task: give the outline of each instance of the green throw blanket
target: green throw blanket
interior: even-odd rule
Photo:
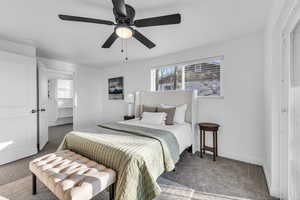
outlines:
[[[116,200],[151,200],[157,196],[161,191],[159,186],[156,181],[159,176],[165,171],[173,171],[175,164],[179,159],[179,145],[174,135],[167,131],[129,125],[118,123],[107,123],[99,125],[98,131],[88,132],[71,132],[66,135],[58,150],[69,149],[117,171],[118,179],[117,177]]]

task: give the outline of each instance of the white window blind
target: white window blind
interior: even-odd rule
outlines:
[[[64,80],[61,79],[57,80],[57,98],[60,99],[68,99],[73,98],[73,80]]]
[[[151,90],[154,91],[182,90],[198,90],[198,96],[222,96],[222,64],[224,59],[221,55],[221,57],[217,57],[184,63],[182,63],[156,68],[151,71]]]

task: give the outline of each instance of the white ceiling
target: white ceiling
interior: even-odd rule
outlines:
[[[110,20],[114,20],[111,0],[1,0],[0,11],[0,37],[11,40],[33,44],[38,48],[38,55],[42,57],[61,60],[91,66],[105,66],[118,63],[123,62],[123,57],[121,53],[121,43],[119,39],[110,49],[102,49],[101,47],[105,40],[109,37],[113,30],[112,26],[85,23],[67,22],[59,20],[57,14],[66,14],[90,17]],[[127,0],[126,2],[131,5],[136,9],[136,19],[176,13],[182,13],[182,23],[177,25],[142,28],[138,30],[158,45],[151,51],[134,39],[128,40],[128,55],[130,60],[142,59],[154,57],[176,52],[195,47],[228,39],[260,30],[264,27],[265,22],[272,0]]]

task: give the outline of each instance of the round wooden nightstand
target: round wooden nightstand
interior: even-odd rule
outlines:
[[[200,157],[203,158],[203,154],[205,154],[205,151],[209,151],[213,153],[213,160],[216,161],[216,157],[218,156],[218,141],[217,136],[220,125],[213,123],[199,123],[200,135]],[[205,138],[206,132],[212,132],[213,134],[213,147],[210,147],[206,146],[205,142]]]

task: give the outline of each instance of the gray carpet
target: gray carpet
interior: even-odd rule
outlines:
[[[265,179],[262,168],[258,166],[218,157],[217,162],[213,162],[209,156],[202,159],[197,155],[193,155],[185,151],[176,167],[176,171],[163,174],[159,181],[163,191],[158,200],[171,199],[194,200],[218,200],[246,198],[247,199],[271,199],[268,193]],[[31,197],[31,186],[30,173],[28,169],[28,164],[30,160],[40,155],[55,151],[65,134],[71,130],[73,126],[64,126],[54,127],[49,129],[49,142],[41,153],[35,156],[17,161],[6,165],[0,166],[0,197],[1,195],[13,200],[30,199],[34,200],[41,199],[55,199],[50,192],[39,184],[39,194],[35,197]],[[105,193],[96,197],[97,200],[108,199],[103,197]]]
[[[173,182],[163,178],[159,178],[158,182],[159,182],[162,192],[155,200],[247,200],[244,198],[240,198],[221,195],[205,193],[196,191],[183,185]],[[0,200],[4,200],[8,199],[13,200],[56,200],[58,199],[44,186],[38,182],[37,195],[32,196],[31,191],[31,177],[29,176],[19,180],[15,182],[4,185],[0,187]],[[91,200],[109,200],[109,195],[107,191],[104,191]]]

